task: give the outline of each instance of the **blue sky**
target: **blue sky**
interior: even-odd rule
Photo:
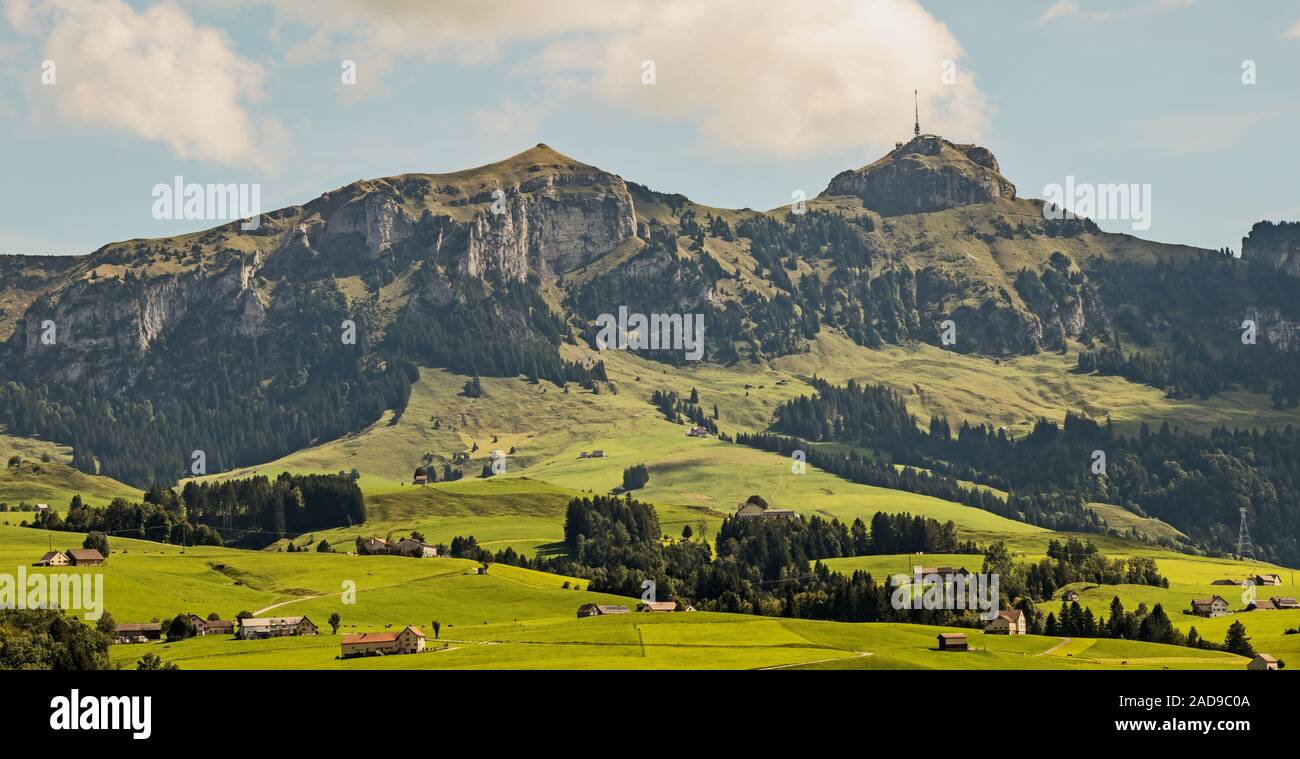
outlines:
[[[114,240],[175,234],[213,224],[153,219],[151,188],[181,174],[187,181],[260,183],[264,210],[307,200],[356,179],[410,172],[446,172],[503,158],[539,142],[635,181],[715,206],[769,208],[787,203],[796,189],[816,195],[836,172],[866,164],[910,134],[911,90],[922,90],[922,128],[991,148],[1023,196],[1041,197],[1049,182],[1134,183],[1152,185],[1152,227],[1141,236],[1209,247],[1232,246],[1260,219],[1300,219],[1300,154],[1294,143],[1300,116],[1300,2],[1225,2],[1160,0],[975,3],[968,0],[737,0],[521,3],[349,2],[342,0],[216,0],[164,3],[111,0],[0,0],[0,178],[0,253],[85,253]],[[356,62],[357,84],[341,83],[344,60]],[[1256,84],[1242,83],[1244,61],[1254,61]],[[955,64],[956,82],[940,80],[945,60]],[[46,60],[55,64],[55,82],[41,82]],[[646,60],[654,61],[654,84],[644,82]],[[1102,222],[1102,227],[1128,232],[1126,222]]]

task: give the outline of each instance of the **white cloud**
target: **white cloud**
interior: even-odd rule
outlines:
[[[1196,0],[1147,0],[1123,8],[1100,11],[1086,11],[1077,0],[1056,0],[1036,21],[1041,26],[1057,19],[1071,17],[1094,23],[1102,23],[1125,18],[1154,15],[1167,11],[1181,9],[1192,6]]]
[[[628,0],[614,4],[600,0],[496,0],[487,4],[429,0],[388,0],[367,4],[343,0],[249,0],[274,3],[282,15],[311,29],[307,41],[292,52],[291,62],[355,59],[359,83],[343,97],[380,94],[382,74],[410,59],[443,60],[466,66],[494,64],[513,52],[511,73],[535,80],[540,100],[566,97],[576,79],[606,103],[655,118],[691,123],[710,142],[738,151],[787,157],[865,147],[880,148],[910,134],[913,89],[920,89],[923,128],[964,140],[978,140],[987,124],[988,107],[971,71],[963,67],[963,50],[949,30],[913,0],[821,0],[811,3],[740,0]],[[945,60],[958,64],[957,83],[946,86],[939,81]],[[642,60],[656,62],[657,84],[641,84]]]
[[[1287,39],[1300,39],[1300,22],[1298,22],[1285,33],[1284,37]]]
[[[6,16],[19,32],[44,35],[44,57],[57,65],[57,84],[36,89],[40,101],[65,123],[86,126],[107,126],[164,144],[179,157],[221,164],[269,168],[287,140],[284,128],[274,118],[253,116],[249,104],[264,100],[262,67],[236,53],[221,30],[197,25],[183,9],[168,1],[138,13],[121,0],[45,0],[33,5],[24,0],[6,0]]]

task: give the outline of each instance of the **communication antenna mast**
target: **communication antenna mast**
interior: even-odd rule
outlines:
[[[914,88],[914,110],[915,114],[914,131],[914,136],[920,136],[919,119],[919,97],[916,90]]]
[[[1250,558],[1253,562],[1256,558],[1247,524],[1247,509],[1243,507],[1239,509],[1240,515],[1239,533],[1236,550],[1237,555],[1241,558]]]

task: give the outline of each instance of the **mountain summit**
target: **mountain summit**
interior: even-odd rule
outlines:
[[[842,172],[833,178],[822,196],[850,196],[860,198],[865,206],[884,215],[895,215],[943,210],[961,206],[987,202],[1000,198],[1015,199],[1016,187],[1001,174],[994,154],[986,148],[970,144],[956,144],[935,135],[920,134],[864,168]]]

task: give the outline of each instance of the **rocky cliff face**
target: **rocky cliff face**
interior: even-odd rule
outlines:
[[[213,337],[253,337],[265,330],[266,310],[252,284],[261,260],[253,257],[215,273],[196,271],[150,279],[73,280],[51,297],[37,299],[26,315],[21,331],[11,338],[11,349],[50,380],[65,382],[87,381],[102,390],[133,383],[147,364],[146,358],[158,342],[186,322],[192,330],[184,337],[199,347]]]
[[[1300,276],[1300,222],[1284,222],[1276,223],[1264,221],[1254,225],[1247,236],[1242,239],[1242,259],[1255,263],[1262,263],[1294,276]]]
[[[996,158],[985,148],[972,145],[958,145],[933,135],[921,135],[900,146],[881,159],[861,169],[843,172],[832,179],[823,195],[859,197],[867,207],[886,215],[928,212],[987,202],[1000,198],[1016,198],[1015,186],[1000,175]]]
[[[631,196],[622,179],[608,174],[550,174],[503,189],[504,208],[482,212],[470,223],[467,252],[460,262],[461,271],[478,278],[492,272],[521,282],[531,270],[546,279],[578,269],[635,236],[637,227],[636,214]]]

